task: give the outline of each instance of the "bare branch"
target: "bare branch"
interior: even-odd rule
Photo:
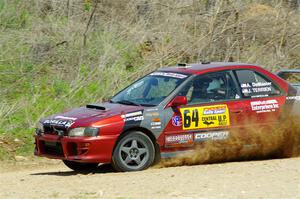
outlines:
[[[94,6],[89,18],[88,23],[87,23],[85,31],[83,35],[83,45],[86,46],[87,36],[90,25],[95,14],[99,1],[100,0],[95,0]]]

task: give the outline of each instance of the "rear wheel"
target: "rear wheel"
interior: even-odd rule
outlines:
[[[113,167],[118,171],[136,171],[143,170],[151,166],[154,160],[155,156],[155,149],[153,144],[151,140],[148,136],[141,132],[135,132],[131,132],[127,135],[122,138],[117,144],[112,156],[113,162]]]
[[[81,172],[82,171],[86,171],[94,169],[98,166],[98,163],[82,163],[73,161],[63,160],[63,162],[66,166],[75,171]]]

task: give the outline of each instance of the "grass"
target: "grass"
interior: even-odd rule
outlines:
[[[0,141],[5,140],[6,144],[0,143],[0,160],[13,159],[15,155],[31,156],[33,149],[33,135],[34,129],[40,118],[75,107],[107,99],[119,90],[127,85],[135,79],[162,66],[175,64],[179,62],[199,62],[200,60],[225,61],[232,60],[257,64],[274,71],[286,67],[300,66],[300,28],[300,14],[281,2],[273,1],[263,4],[259,1],[219,1],[212,6],[200,1],[192,5],[189,0],[171,4],[166,0],[159,1],[152,0],[147,4],[140,1],[130,1],[126,3],[120,0],[110,1],[104,1],[99,4],[94,15],[91,15],[96,1],[72,1],[68,7],[66,1],[0,0],[0,123]],[[82,43],[84,32],[87,32],[86,44]],[[87,23],[91,16],[91,24]],[[21,141],[14,142],[16,138]]]

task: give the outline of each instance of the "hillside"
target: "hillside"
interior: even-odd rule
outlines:
[[[281,68],[295,68],[300,66],[300,17],[298,1],[252,0],[243,1],[207,0],[203,1],[189,0],[172,1],[166,0],[59,0],[0,0],[0,160],[12,160],[18,155],[26,156],[31,154],[33,149],[33,141],[32,134],[40,118],[48,115],[92,102],[103,101],[135,79],[151,71],[163,66],[184,62],[190,63],[202,60],[209,61],[232,61],[252,63],[260,65],[267,69],[275,71]]]

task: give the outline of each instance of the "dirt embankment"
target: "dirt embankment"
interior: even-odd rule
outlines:
[[[92,173],[80,174],[71,171],[58,161],[51,161],[50,165],[41,164],[29,165],[2,166],[0,170],[0,198],[71,198],[75,199],[82,198],[165,198],[185,199],[208,198],[300,198],[300,158],[292,158],[290,159],[282,159],[259,161],[236,162],[217,164],[160,168],[151,168],[145,171],[125,173],[118,173],[112,172],[111,168],[107,166],[101,166]]]

